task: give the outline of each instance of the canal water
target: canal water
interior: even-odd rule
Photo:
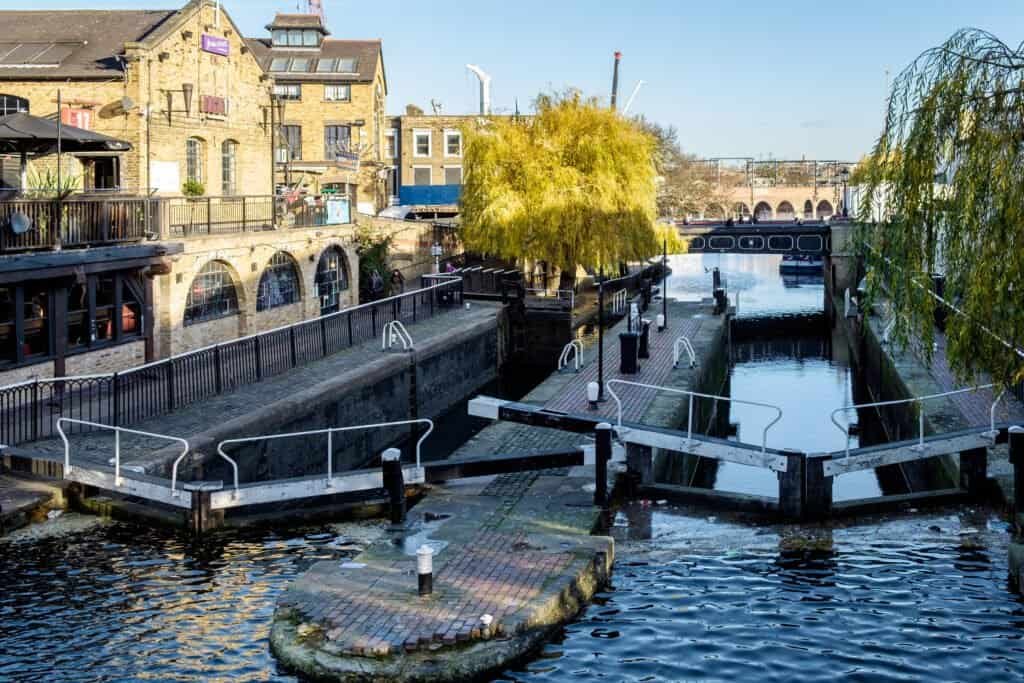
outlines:
[[[530,664],[502,673],[501,681],[836,680],[1019,680],[1024,666],[1024,603],[1007,589],[1007,525],[985,509],[954,509],[922,515],[915,511],[854,525],[829,527],[763,526],[685,511],[655,501],[632,504],[617,514],[612,531],[618,542],[613,585]],[[279,669],[266,644],[270,619],[279,593],[314,561],[352,557],[384,527],[381,522],[290,527],[270,530],[225,530],[196,541],[174,531],[67,515],[0,542],[0,681],[297,681]],[[825,293],[820,280],[779,278],[777,260],[734,256],[674,256],[670,293],[683,298],[708,297],[711,267],[727,272],[731,297],[739,293],[740,317],[752,322],[736,346],[729,378],[731,395],[783,405],[785,418],[770,432],[769,445],[839,449],[845,439],[826,419],[832,408],[850,403],[852,376],[838,344],[819,323]],[[759,472],[727,467],[714,472],[713,486],[774,496],[774,482]],[[757,442],[766,420],[760,412],[731,409],[738,439]],[[878,481],[870,475],[840,483],[838,498],[876,495]],[[446,416],[465,438],[482,425]]]
[[[674,255],[668,289],[670,297],[695,301],[710,296],[712,272],[716,267],[724,275],[731,303],[738,307],[733,325],[728,390],[732,398],[779,406],[783,417],[767,432],[766,446],[816,452],[840,450],[848,443],[844,434],[831,420],[833,410],[852,405],[855,378],[849,362],[846,340],[831,325],[825,314],[825,286],[820,270],[809,274],[787,275],[780,274],[781,256],[728,254]],[[733,463],[703,462],[694,474],[696,481],[672,483],[710,485],[719,490],[773,497],[778,495],[778,482],[774,472]],[[762,444],[763,431],[776,414],[772,409],[742,404],[719,402],[718,409],[728,411],[728,421],[736,428],[732,435],[742,442]],[[835,500],[867,498],[882,494],[876,473],[868,471],[838,476],[834,491]],[[835,416],[843,426],[855,415],[851,413]],[[857,436],[852,436],[850,446],[857,447]]]

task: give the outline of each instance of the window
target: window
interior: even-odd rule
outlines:
[[[292,29],[287,31],[288,43],[289,46],[301,46],[303,38],[302,37],[302,31],[297,29]]]
[[[397,198],[399,195],[399,176],[397,167],[391,167],[388,171],[388,175],[387,184],[389,193],[391,198]]]
[[[446,185],[462,185],[462,166],[450,166],[444,168],[444,181]]]
[[[350,85],[346,84],[328,84],[324,86],[325,100],[330,101],[350,101],[351,95]]]
[[[445,156],[457,157],[462,155],[462,139],[460,131],[445,131]]]
[[[275,29],[272,33],[272,44],[275,46],[286,46],[288,41],[287,31],[282,29]]]
[[[290,72],[308,72],[311,64],[311,60],[306,58],[293,58],[291,62],[289,69]]]
[[[319,45],[319,32],[314,30],[306,30],[303,34],[303,45],[307,47],[315,47]]]
[[[277,72],[282,72],[287,71],[290,60],[289,58],[281,57],[277,57],[272,59],[270,67],[270,71]]]
[[[257,311],[263,311],[300,301],[300,293],[298,269],[294,261],[287,253],[279,251],[271,258],[260,279],[258,288],[257,301]]]
[[[386,132],[386,155],[388,159],[395,159],[399,157],[397,144],[399,133],[398,129],[391,129]]]
[[[222,143],[222,194],[226,196],[234,195],[236,192],[236,183],[237,151],[238,143],[232,140],[228,140]]]
[[[344,254],[339,247],[328,247],[321,256],[317,268],[315,280],[317,292],[321,307],[321,316],[341,310],[341,293],[349,288],[346,263]]]
[[[192,137],[187,139],[186,144],[186,180],[202,183],[204,179],[203,167],[204,145],[201,139]]]
[[[16,317],[17,310],[15,301],[16,295],[15,289],[11,287],[0,287],[0,363],[4,364],[17,362],[19,346],[17,342],[16,329]]]
[[[239,310],[237,293],[233,279],[226,264],[220,261],[209,261],[199,272],[193,280],[187,296],[183,325],[187,326],[207,321],[238,314]]]
[[[431,153],[431,132],[428,130],[413,130],[414,152],[414,156],[419,157],[429,157]]]
[[[293,160],[300,160],[302,156],[301,131],[301,126],[293,125],[283,125],[281,129],[280,141],[277,159],[278,163],[286,163]]]
[[[337,60],[332,58],[320,58],[317,64],[316,71],[320,73],[328,73],[334,71]]]
[[[431,185],[431,167],[427,166],[417,166],[413,168],[413,184],[417,186]]]
[[[301,84],[278,84],[274,86],[274,95],[278,97],[279,99],[287,101],[296,101],[301,100]]]
[[[351,134],[351,126],[342,126],[332,125],[325,127],[325,159],[330,160],[337,160],[340,153],[345,153],[350,151]]]
[[[89,310],[90,282],[80,284],[76,283],[69,290],[67,305],[67,342],[69,350],[86,347],[90,344],[92,336]]]
[[[335,70],[339,73],[356,73],[357,60],[354,58],[339,58]]]
[[[107,341],[114,339],[114,315],[116,307],[116,283],[113,275],[100,275],[95,282],[95,317],[92,337],[93,341]]]
[[[22,310],[24,330],[22,339],[21,350],[25,359],[44,357],[50,354],[50,328],[51,308],[48,288],[42,284],[27,284],[22,286],[23,305]]]
[[[4,116],[17,113],[29,113],[29,103],[27,99],[12,95],[0,94],[0,116]]]

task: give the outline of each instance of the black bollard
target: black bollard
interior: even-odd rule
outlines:
[[[642,359],[646,359],[650,358],[649,347],[649,332],[651,324],[651,321],[646,319],[642,319],[639,335],[639,341],[638,358]]]
[[[608,493],[607,488],[608,466],[612,453],[612,426],[608,423],[599,423],[595,429],[595,482],[594,505],[604,508],[608,506]]]
[[[406,517],[406,504],[404,479],[401,462],[401,453],[399,449],[391,448],[384,451],[382,455],[382,465],[383,485],[388,494],[390,513],[390,520],[393,525],[399,525],[404,524]]]

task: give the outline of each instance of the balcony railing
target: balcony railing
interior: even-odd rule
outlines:
[[[180,239],[199,236],[304,228],[346,224],[351,221],[350,206],[344,198],[315,203],[302,201],[290,203],[270,195],[246,195],[233,197],[161,198],[121,196],[73,197],[65,200],[31,199],[0,200],[0,254],[60,248],[72,248],[138,242],[149,239]]]
[[[73,198],[60,201],[45,199],[22,199],[0,202],[0,253],[69,247],[79,247],[134,242],[158,235],[158,208],[152,199],[133,197],[108,197],[100,199]],[[17,232],[15,227],[19,222],[18,215],[24,232]]]

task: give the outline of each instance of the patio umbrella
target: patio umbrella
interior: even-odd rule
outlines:
[[[32,154],[46,154],[59,145],[61,152],[126,151],[131,149],[130,143],[100,133],[62,124],[61,122],[24,113],[16,113],[0,117],[0,154],[19,154],[21,159],[21,179],[23,190],[26,182],[27,155]]]

